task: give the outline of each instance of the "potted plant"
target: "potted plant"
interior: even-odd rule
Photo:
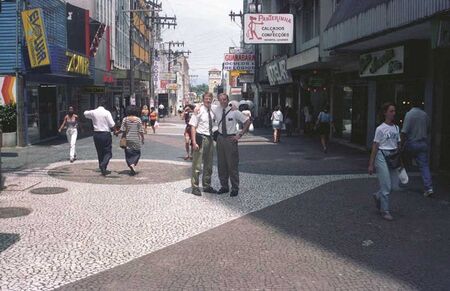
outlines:
[[[2,131],[2,147],[13,147],[17,145],[17,136],[16,132],[17,128],[17,119],[16,104],[12,104],[8,105],[0,105],[0,127]]]

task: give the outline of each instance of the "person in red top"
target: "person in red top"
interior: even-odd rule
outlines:
[[[157,121],[157,115],[158,115],[154,107],[151,107],[149,116],[150,118],[150,125],[152,129],[154,134],[155,134],[155,125]]]
[[[191,126],[189,122],[194,111],[195,106],[193,105],[187,105],[184,109],[183,119],[185,120],[186,126],[184,134],[185,140],[186,155],[184,159],[185,160],[192,160],[192,154],[193,150],[192,149]]]

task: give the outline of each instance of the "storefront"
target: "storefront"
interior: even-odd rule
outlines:
[[[58,133],[58,127],[67,112],[69,106],[74,106],[75,111],[79,113],[78,98],[82,98],[80,92],[80,88],[93,83],[93,58],[89,58],[88,39],[79,37],[80,26],[75,24],[77,34],[70,35],[71,27],[68,22],[66,4],[58,1],[53,1],[55,6],[51,9],[45,6],[33,8],[30,4],[30,8],[22,13],[26,44],[24,48],[23,61],[25,103],[27,128],[25,134],[27,143],[30,144],[56,137]],[[79,23],[88,25],[88,11],[76,8],[81,12],[77,19],[76,14],[69,20],[74,21],[79,18]],[[38,18],[38,26],[28,24],[28,14]],[[52,23],[58,24],[54,27],[47,23],[49,14],[53,16]],[[43,45],[38,47],[34,45],[38,39]],[[36,1],[32,5],[39,5],[43,4]],[[83,30],[82,35],[87,33]]]
[[[366,145],[367,131],[368,103],[368,89],[367,82],[363,79],[359,79],[359,72],[351,72],[347,73],[342,73],[334,74],[333,79],[333,84],[332,93],[333,97],[331,101],[332,105],[332,112],[336,131],[335,136],[339,138],[342,138],[349,142],[360,145]]]

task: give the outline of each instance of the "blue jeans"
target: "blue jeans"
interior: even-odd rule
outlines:
[[[426,141],[419,141],[415,142],[406,142],[405,149],[410,156],[415,159],[418,166],[420,170],[424,185],[426,191],[433,189],[431,171],[430,172],[428,153],[428,145]]]
[[[376,156],[375,162],[375,166],[377,175],[379,182],[380,190],[374,194],[380,201],[381,207],[381,211],[385,212],[389,210],[389,197],[390,193],[394,190],[399,190],[399,182],[398,173],[396,169],[390,169],[387,164],[385,158],[380,149]],[[385,154],[388,155],[388,151],[385,151]]]

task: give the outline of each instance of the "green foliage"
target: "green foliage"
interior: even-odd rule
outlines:
[[[208,92],[209,88],[208,84],[202,84],[195,86],[191,87],[191,91],[196,93],[198,96],[202,96],[204,93]]]
[[[4,133],[12,132],[15,132],[17,127],[17,116],[16,105],[14,104],[12,105],[7,105],[1,106],[0,104],[0,127]]]

